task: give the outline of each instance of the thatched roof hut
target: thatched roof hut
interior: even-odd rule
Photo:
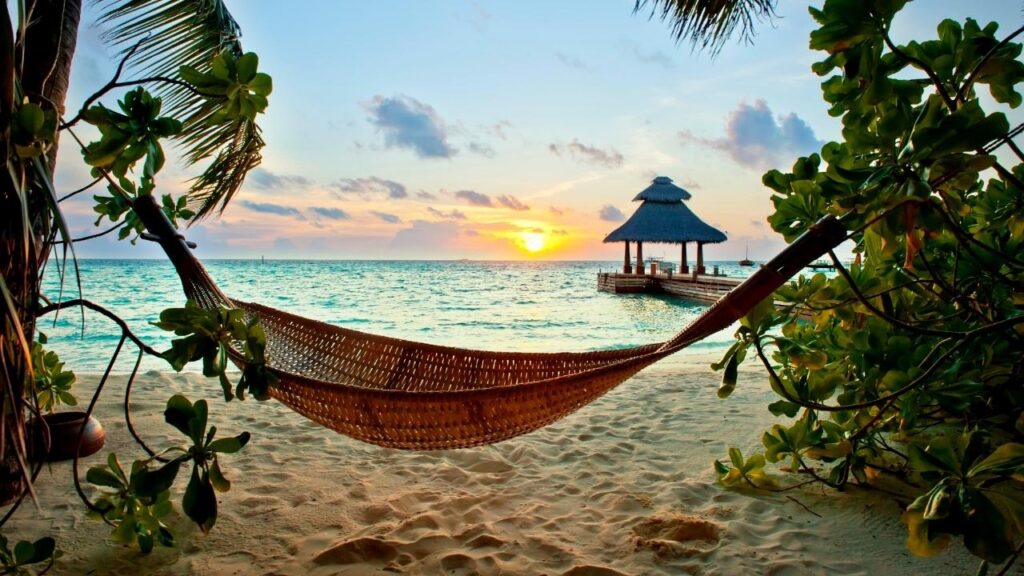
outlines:
[[[651,185],[638,194],[633,200],[643,202],[626,222],[607,236],[603,242],[625,242],[625,254],[624,273],[632,273],[629,252],[629,242],[637,241],[637,274],[644,274],[642,251],[642,242],[682,244],[680,272],[685,273],[689,271],[686,253],[686,243],[697,242],[697,273],[704,273],[703,258],[703,244],[724,242],[727,238],[725,234],[704,222],[691,211],[684,201],[691,198],[691,193],[673,184],[671,178],[659,176],[652,181]]]

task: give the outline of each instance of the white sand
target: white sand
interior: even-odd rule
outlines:
[[[233,489],[220,497],[220,519],[208,537],[191,527],[177,510],[171,518],[179,542],[174,549],[158,548],[148,556],[109,542],[107,526],[88,518],[72,489],[70,463],[55,464],[37,484],[43,509],[26,504],[3,530],[10,540],[53,535],[66,553],[52,574],[243,574],[302,575],[402,573],[407,574],[539,574],[589,576],[628,574],[972,574],[978,563],[959,549],[937,559],[916,559],[906,553],[898,506],[889,498],[862,492],[826,495],[814,486],[792,494],[822,519],[781,495],[728,492],[716,484],[711,465],[732,444],[749,453],[773,418],[764,407],[769,399],[762,374],[745,367],[735,396],[723,402],[715,396],[718,376],[707,368],[713,358],[690,356],[645,371],[595,403],[544,430],[491,447],[435,453],[404,452],[365,445],[316,426],[274,402],[222,402],[217,382],[192,375],[145,374],[136,385],[134,410],[136,426],[152,445],[162,446],[178,434],[161,420],[164,403],[173,392],[211,400],[212,422],[226,435],[249,429],[254,439],[243,452],[223,460]],[[139,455],[121,419],[119,397],[126,378],[115,377],[97,413],[109,432],[106,449],[85,461],[82,470],[103,460],[108,450],[116,450],[126,464]],[[187,478],[183,469],[175,501],[176,509]],[[77,389],[82,396],[97,378],[91,377]]]

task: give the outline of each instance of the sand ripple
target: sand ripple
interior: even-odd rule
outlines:
[[[723,490],[715,484],[710,465],[731,444],[749,452],[773,417],[763,407],[770,396],[761,377],[744,373],[735,395],[725,403],[715,397],[716,379],[704,360],[648,370],[579,413],[541,431],[491,447],[458,451],[419,453],[382,449],[354,442],[315,426],[276,403],[219,403],[217,385],[192,376],[147,375],[137,387],[137,427],[157,446],[176,436],[161,420],[161,399],[175,392],[212,399],[211,420],[226,434],[250,429],[254,439],[242,453],[224,459],[233,490],[219,497],[221,516],[212,534],[204,537],[177,513],[170,518],[179,536],[178,547],[143,556],[108,544],[104,525],[87,519],[69,489],[69,467],[60,463],[44,474],[38,488],[45,507],[40,513],[25,505],[14,519],[9,539],[54,534],[67,550],[53,574],[245,575],[432,574],[460,575],[539,574],[568,576],[798,574],[858,574],[971,573],[975,563],[960,554],[922,563],[905,553],[897,507],[879,497],[842,495],[824,499],[814,489],[793,494],[825,518],[817,518],[787,499],[769,494],[751,496]],[[105,405],[100,416],[108,426],[110,447],[127,459],[134,449],[116,418],[117,406]],[[100,462],[106,453],[90,458],[85,467]],[[115,391],[124,378],[111,382]]]

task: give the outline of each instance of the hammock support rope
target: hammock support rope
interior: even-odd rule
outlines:
[[[824,218],[669,341],[624,349],[591,352],[535,353],[482,351],[428,344],[360,332],[308,319],[254,303],[230,299],[217,286],[150,194],[135,200],[134,211],[163,248],[179,275],[186,296],[204,308],[237,307],[258,317],[267,335],[268,368],[279,378],[270,395],[311,420],[353,438],[386,447],[419,450],[462,448],[498,442],[541,428],[590,403],[652,363],[731,325],[803,268],[846,239],[846,229],[832,216]],[[233,361],[242,362],[241,355],[234,353]]]

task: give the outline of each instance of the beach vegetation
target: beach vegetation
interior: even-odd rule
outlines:
[[[760,481],[772,467],[785,469],[839,490],[855,485],[880,488],[882,479],[899,483],[894,495],[904,504],[908,549],[923,556],[936,554],[958,539],[987,566],[1012,563],[1024,548],[1024,279],[1024,153],[1013,141],[1024,125],[1011,126],[1008,113],[1021,105],[1020,83],[1024,78],[1019,28],[1002,34],[997,23],[941,21],[932,39],[897,42],[890,33],[905,0],[828,0],[810,12],[820,26],[810,36],[810,47],[825,54],[811,69],[825,79],[820,86],[830,114],[842,120],[842,140],[825,144],[818,153],[797,159],[789,171],[771,170],[762,177],[776,209],[768,220],[773,229],[791,241],[828,213],[840,218],[850,232],[854,261],[846,262],[830,251],[837,274],[800,277],[775,292],[774,303],[756,308],[740,324],[735,343],[715,368],[725,372],[720,395],[727,396],[736,385],[737,365],[748,355],[763,364],[777,399],[767,409],[788,420],[764,432],[761,451],[744,459],[737,451],[715,466],[724,484],[783,489]]]
[[[45,333],[39,332],[37,341],[33,342],[31,351],[34,385],[37,403],[41,412],[51,413],[60,405],[77,406],[77,398],[70,392],[76,380],[76,376],[72,371],[64,369],[65,363],[60,360],[56,352],[43,349],[43,345],[48,341]]]
[[[112,233],[136,243],[146,230],[133,208],[138,199],[157,194],[158,177],[166,162],[165,143],[176,143],[187,165],[204,165],[183,196],[162,195],[159,208],[173,224],[194,222],[222,210],[238,190],[246,174],[259,163],[263,143],[256,120],[267,108],[272,78],[259,70],[258,56],[241,50],[237,25],[222,2],[183,0],[172,2],[101,2],[108,43],[122,50],[115,75],[71,114],[64,107],[82,3],[66,1],[61,11],[32,0],[20,0],[0,7],[0,45],[0,148],[8,167],[0,181],[0,217],[4,232],[0,248],[0,316],[0,387],[3,404],[0,446],[0,497],[14,503],[0,522],[0,528],[27,497],[35,497],[31,483],[44,464],[29,461],[28,417],[79,402],[70,391],[77,377],[46,347],[46,336],[35,328],[40,317],[78,306],[92,309],[118,325],[122,336],[108,363],[112,368],[127,342],[140,353],[161,357],[178,371],[191,362],[201,362],[203,373],[220,381],[225,399],[249,395],[264,400],[275,378],[266,366],[266,338],[257,320],[232,309],[203,310],[191,303],[164,311],[156,325],[179,335],[163,353],[142,342],[117,315],[84,298],[74,251],[75,243]],[[172,511],[172,487],[183,467],[191,469],[180,503],[182,512],[205,533],[216,525],[218,493],[230,489],[222,457],[239,451],[249,442],[249,432],[218,438],[216,426],[209,425],[209,403],[176,395],[167,402],[165,421],[188,437],[188,444],[154,451],[142,440],[124,409],[128,429],[148,456],[134,460],[127,472],[116,454],[109,454],[105,466],[90,467],[84,479],[100,490],[94,501],[80,483],[76,458],[73,475],[74,487],[91,513],[111,525],[113,539],[148,552],[156,545],[172,546],[175,537],[164,520]],[[45,571],[59,555],[53,538],[18,542],[11,548],[0,536],[0,573],[24,573],[27,566]],[[53,178],[59,137],[79,149],[94,181],[80,189],[61,195],[54,189]],[[107,191],[93,196],[97,227],[108,219],[109,228],[85,238],[71,238],[60,202],[101,185]],[[54,266],[60,278],[61,294],[43,294],[41,283],[46,266]],[[234,385],[227,376],[231,347],[247,365]],[[109,368],[98,384],[85,417],[90,415],[109,377]],[[94,142],[85,142],[76,130],[87,123],[99,134]],[[62,290],[74,283],[79,297],[66,301]],[[120,94],[114,108],[104,103]],[[127,382],[130,390],[139,362]]]
[[[37,568],[40,573],[44,573],[52,567],[54,561],[62,555],[56,548],[56,541],[50,537],[44,537],[32,542],[20,541],[11,549],[8,540],[0,534],[0,574],[21,576],[27,574],[32,574]],[[27,569],[30,565],[34,570]]]
[[[132,465],[130,474],[126,474],[115,453],[109,454],[106,465],[89,468],[86,478],[93,485],[114,489],[104,491],[95,504],[90,504],[92,512],[112,526],[112,540],[125,544],[137,544],[142,552],[150,552],[156,543],[170,547],[174,542],[174,534],[161,520],[171,512],[170,489],[178,475],[182,464],[191,463],[192,472],[181,502],[182,510],[205,534],[213,527],[217,518],[216,492],[227,492],[231,487],[219,463],[218,455],[236,453],[248,443],[251,434],[243,432],[233,437],[216,439],[216,426],[208,426],[208,403],[203,399],[193,403],[181,395],[174,395],[168,401],[164,415],[166,422],[183,433],[193,444],[189,447],[179,446],[169,448],[144,460],[136,460]]]

